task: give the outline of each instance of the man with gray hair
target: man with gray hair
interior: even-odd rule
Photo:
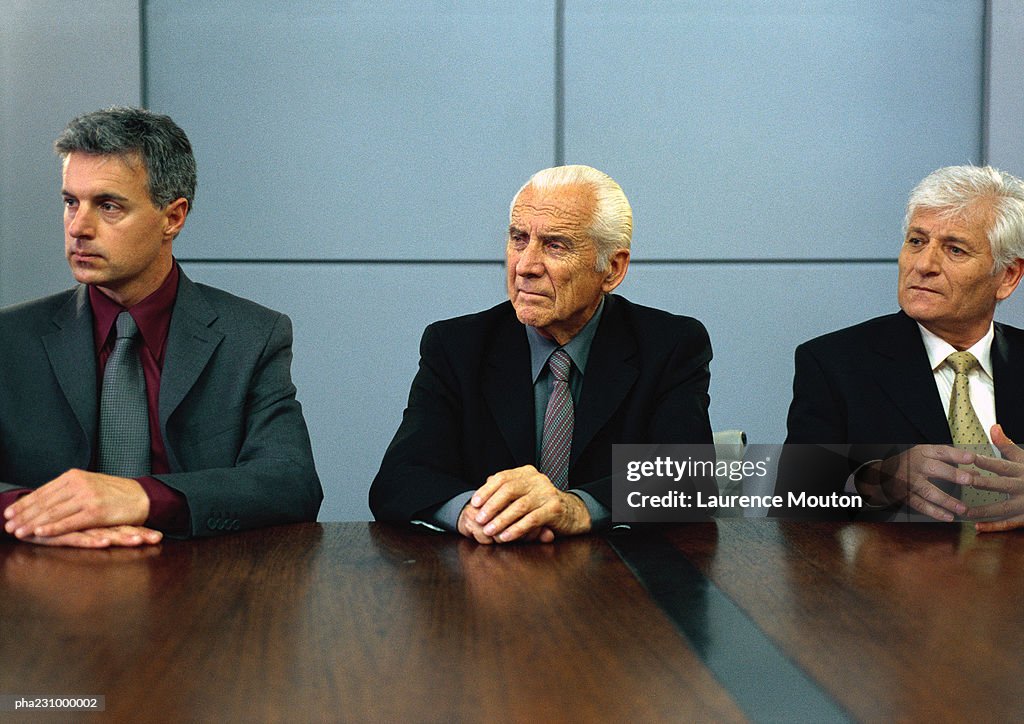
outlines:
[[[189,279],[174,260],[171,247],[191,211],[196,183],[195,160],[186,134],[168,117],[137,108],[114,107],[74,118],[54,144],[61,159],[66,258],[79,287],[0,311],[0,502],[6,534],[37,544],[93,547],[156,544],[163,535],[206,536],[270,524],[315,520],[322,496],[303,417],[290,376],[291,326],[286,316]]]
[[[629,267],[632,226],[632,209],[617,182],[587,166],[563,166],[537,172],[519,191],[511,203],[506,252],[508,301],[480,313],[428,325],[420,346],[421,359],[403,419],[369,492],[370,508],[381,520],[417,520],[441,526],[484,544],[528,540],[550,542],[557,537],[587,532],[610,522],[613,443],[712,443],[708,414],[711,348],[705,328],[697,320],[638,305],[611,293],[622,281]]]
[[[996,305],[1013,294],[1024,272],[1024,182],[992,167],[952,166],[931,173],[911,192],[906,211],[903,244],[899,255],[897,297],[901,311],[811,340],[796,349],[793,400],[789,411],[787,444],[841,446],[846,465],[831,468],[811,465],[795,448],[784,452],[776,493],[858,493],[872,515],[894,519],[980,520],[976,529],[989,531],[1024,521],[1024,484],[982,475],[972,464],[999,472],[1012,472],[998,461],[992,461],[992,443],[1013,461],[1021,456],[1007,436],[1024,437],[1024,331],[993,321]],[[789,509],[796,517],[816,517],[815,513]]]

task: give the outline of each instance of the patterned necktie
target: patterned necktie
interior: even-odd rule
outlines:
[[[539,468],[557,488],[564,490],[568,485],[568,471],[574,420],[574,411],[569,382],[569,376],[571,369],[571,360],[568,354],[561,348],[554,351],[547,362],[553,382],[551,392],[545,414]]]
[[[116,320],[116,341],[105,367],[100,400],[99,444],[97,466],[99,472],[133,478],[148,475],[150,471],[150,440],[145,378],[138,353],[140,341],[139,331],[132,316],[126,311],[120,313]]]
[[[955,375],[948,416],[948,420],[953,442],[956,447],[980,454],[991,456],[993,451],[982,425],[970,401],[969,386],[969,373],[974,369],[980,367],[978,360],[969,351],[960,351],[950,354],[946,359],[946,363],[954,370]],[[1004,494],[964,486],[961,490],[961,499],[968,507],[972,507],[1004,500]],[[972,465],[965,468],[983,475],[992,475]]]

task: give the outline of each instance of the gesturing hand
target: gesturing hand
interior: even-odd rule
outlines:
[[[973,473],[971,484],[979,488],[1008,494],[1007,500],[971,508],[966,515],[970,518],[996,518],[996,520],[977,522],[975,526],[978,532],[992,532],[1008,530],[1024,526],[1024,451],[1012,442],[997,423],[991,430],[992,441],[1002,454],[1003,459],[980,455],[975,456],[974,464],[979,468],[994,473],[996,476],[983,476],[978,473]]]
[[[943,491],[934,484],[933,480],[942,480],[961,485],[971,484],[972,474],[957,467],[974,461],[975,454],[946,445],[918,445],[885,460],[865,466],[857,475],[858,487],[864,486],[866,492],[875,491],[871,498],[889,503],[900,502],[933,518],[944,521],[953,521],[955,515],[963,515],[967,509],[961,501]]]

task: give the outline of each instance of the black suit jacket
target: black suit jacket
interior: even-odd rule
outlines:
[[[789,411],[787,445],[824,445],[827,449],[816,456],[815,464],[808,463],[808,448],[785,450],[775,491],[785,496],[789,490],[820,494],[841,493],[849,475],[864,462],[888,457],[919,444],[952,444],[952,438],[917,323],[902,312],[877,318],[806,342],[796,349],[792,404]],[[1024,330],[995,323],[992,357],[997,420],[1013,440],[1024,434]]]
[[[424,332],[420,348],[421,359],[401,424],[387,451],[369,493],[370,508],[378,520],[409,520],[463,492],[478,489],[490,474],[536,462],[534,401],[528,339],[511,303],[506,302],[484,312],[431,324]],[[612,506],[612,445],[618,443],[713,443],[708,414],[711,348],[706,330],[699,321],[631,303],[623,297],[609,294],[591,348],[576,409],[569,472],[569,487],[584,490],[610,510]]]
[[[171,473],[153,476],[185,495],[189,507],[192,535],[202,536],[272,524],[315,520],[323,496],[314,466],[308,433],[290,376],[291,326],[287,316],[213,288],[192,283],[182,271],[168,333],[159,400],[159,419]],[[91,307],[85,285],[0,311],[0,491],[23,487],[36,488],[71,468],[88,469],[96,443],[98,420],[96,357]]]

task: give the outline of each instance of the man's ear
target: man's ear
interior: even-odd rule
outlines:
[[[623,280],[628,269],[630,257],[630,251],[627,249],[618,249],[612,255],[608,262],[608,264],[602,284],[602,288],[605,293],[613,291]]]
[[[1018,258],[1012,261],[1001,273],[1002,279],[996,291],[996,300],[1001,301],[1009,297],[1019,284],[1024,273],[1024,259]]]
[[[169,204],[163,211],[164,221],[164,237],[168,240],[173,240],[181,230],[185,222],[189,209],[189,204],[188,200],[182,197],[177,199]]]

